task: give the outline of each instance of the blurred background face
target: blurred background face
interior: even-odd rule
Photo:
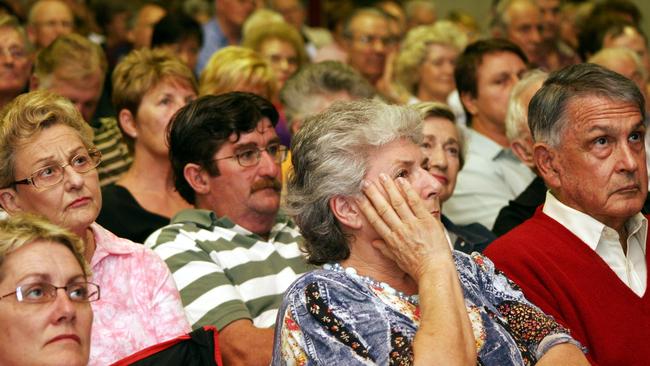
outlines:
[[[439,44],[433,44],[428,47],[428,52],[423,62],[420,67],[420,82],[417,88],[424,93],[417,93],[428,96],[427,100],[433,100],[446,102],[447,96],[455,89],[454,72],[455,65],[458,55],[458,51],[451,46]]]
[[[143,97],[135,117],[135,126],[137,135],[132,137],[135,139],[136,151],[138,151],[138,147],[148,150],[154,155],[158,155],[166,159],[167,157],[168,149],[165,137],[165,132],[172,116],[183,106],[196,98],[196,94],[190,85],[186,82],[172,79],[168,79],[161,82],[152,89],[147,92]]]
[[[228,22],[240,28],[256,8],[257,3],[253,0],[215,0],[216,10],[217,15],[222,14]]]
[[[451,197],[455,188],[457,175],[460,169],[460,136],[457,128],[452,121],[439,117],[429,117],[424,120],[423,127],[424,140],[421,146],[425,157],[427,160],[429,173],[439,182],[442,187],[440,190],[440,202],[442,203]]]
[[[508,10],[508,17],[510,21],[507,31],[507,38],[519,46],[530,60],[534,60],[538,59],[542,40],[541,35],[542,24],[539,10],[534,4],[526,2],[515,2]]]
[[[194,37],[188,37],[178,42],[162,46],[159,46],[159,48],[167,49],[173,53],[182,61],[192,70],[194,70],[196,66],[201,45],[198,39]]]
[[[2,27],[0,30],[0,93],[14,94],[17,95],[26,87],[31,70],[32,63],[25,47],[24,40],[18,32],[9,27]]]
[[[28,31],[33,43],[39,48],[43,48],[49,46],[58,36],[72,33],[74,29],[74,21],[72,13],[68,7],[64,3],[57,1],[44,1],[37,4],[38,9],[35,9],[33,23],[28,27]]]
[[[160,6],[152,4],[147,4],[142,7],[138,13],[135,23],[131,31],[131,39],[134,49],[137,49],[145,47],[150,47],[153,32],[153,28],[156,23],[165,16],[166,11]]]
[[[392,36],[388,27],[388,23],[385,18],[372,15],[361,15],[354,18],[350,24],[351,36],[347,43],[348,59],[349,64],[356,69],[372,83],[376,82],[383,74],[387,53],[392,44]]]
[[[85,121],[91,122],[95,112],[101,96],[104,76],[99,70],[93,75],[87,78],[76,80],[67,80],[66,73],[70,73],[70,69],[65,67],[60,70],[56,70],[51,77],[51,81],[48,89],[68,99],[72,102],[82,115]]]
[[[560,0],[537,0],[537,4],[539,7],[541,15],[542,36],[543,40],[548,41],[556,40],[559,36],[560,18]]]
[[[93,314],[89,303],[78,303],[70,301],[64,291],[57,289],[57,295],[53,302],[40,304],[18,302],[14,294],[0,300],[0,365],[62,365],[79,366],[87,364],[89,355],[91,326]],[[37,282],[48,282],[55,286],[65,286],[73,282],[85,281],[81,267],[70,250],[62,244],[44,241],[36,241],[25,245],[10,253],[0,268],[2,274],[0,284],[0,296],[16,291],[16,287]]]
[[[287,79],[295,73],[298,69],[298,56],[296,51],[290,43],[279,39],[268,39],[261,44],[259,53],[268,60],[276,76],[279,86],[278,90],[282,88]]]
[[[642,60],[647,70],[650,70],[650,55],[644,38],[637,30],[632,27],[625,27],[623,33],[617,36],[606,36],[603,41],[603,48],[610,47],[622,47],[630,49],[637,53]]]
[[[303,7],[299,0],[271,0],[272,8],[283,16],[286,22],[290,24],[300,31],[304,23],[305,16],[305,12]]]

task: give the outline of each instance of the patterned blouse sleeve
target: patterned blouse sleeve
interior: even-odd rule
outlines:
[[[364,365],[387,364],[391,345],[389,328],[382,332],[380,328],[388,325],[383,322],[385,317],[372,300],[361,294],[351,294],[337,286],[335,281],[320,281],[316,280],[305,285],[293,287],[286,297],[277,326],[273,365],[321,365],[331,364]]]
[[[469,260],[471,266],[476,271],[479,287],[498,311],[497,321],[506,329],[515,340],[524,358],[531,358],[538,361],[549,349],[558,344],[565,343],[572,343],[584,351],[586,351],[579,343],[571,337],[569,330],[558,324],[552,316],[546,314],[536,306],[527,300],[519,287],[502,273],[496,269],[490,259],[478,253],[472,253]]]

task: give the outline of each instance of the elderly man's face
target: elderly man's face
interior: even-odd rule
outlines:
[[[45,1],[35,6],[39,6],[35,11],[33,23],[27,29],[32,41],[37,47],[42,48],[46,47],[50,44],[60,35],[64,35],[72,33],[74,29],[74,23],[73,14],[65,3],[58,1]]]
[[[526,2],[515,2],[508,10],[510,22],[507,31],[507,38],[519,46],[531,61],[538,60],[539,56],[542,39],[541,34],[541,18],[539,10],[534,4]]]
[[[549,41],[557,39],[559,33],[560,11],[560,0],[537,0],[537,4],[539,7],[541,13],[542,27],[542,38]]]
[[[562,138],[558,147],[550,149],[551,162],[554,172],[546,172],[544,178],[560,201],[571,207],[587,214],[610,227],[617,229],[629,218],[640,211],[647,196],[647,174],[644,144],[645,127],[638,107],[630,103],[615,101],[600,96],[587,96],[573,100],[567,107],[568,122],[561,134]]]
[[[348,61],[350,65],[356,69],[373,84],[382,76],[388,51],[393,45],[394,41],[390,31],[388,22],[385,18],[374,15],[364,15],[366,14],[355,17],[350,24],[351,38],[347,40]]]

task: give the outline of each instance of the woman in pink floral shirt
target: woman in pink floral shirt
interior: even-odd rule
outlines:
[[[91,265],[93,281],[101,286],[101,300],[92,303],[94,318],[92,331],[90,365],[104,365],[114,362],[144,348],[187,332],[190,328],[184,314],[179,295],[169,271],[164,262],[151,251],[141,245],[117,237],[94,222],[99,212],[102,202],[96,168],[102,157],[92,145],[92,131],[75,108],[68,100],[46,91],[36,91],[19,96],[0,113],[0,204],[10,215],[20,212],[31,212],[43,215],[53,222],[69,229],[84,239],[86,245],[84,256]]]

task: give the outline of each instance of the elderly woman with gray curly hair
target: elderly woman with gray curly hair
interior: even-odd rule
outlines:
[[[469,255],[452,251],[444,228],[439,220],[439,182],[422,167],[424,158],[419,145],[422,140],[422,121],[416,110],[372,101],[358,101],[337,104],[306,122],[293,141],[294,173],[290,178],[287,203],[306,240],[306,250],[309,261],[324,267],[300,277],[287,291],[276,324],[273,364],[325,365],[414,364],[467,365],[516,365],[540,364],[588,365],[579,345],[564,328],[529,302],[513,283],[496,271],[490,260],[476,253]]]

